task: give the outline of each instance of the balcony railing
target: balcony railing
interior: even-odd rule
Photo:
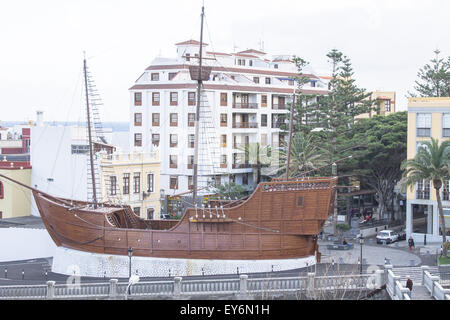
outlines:
[[[233,123],[233,128],[258,128],[258,123],[256,122],[237,122]]]
[[[258,103],[251,103],[245,102],[247,103],[233,103],[233,108],[250,109],[257,109],[258,107]]]
[[[288,108],[289,107],[285,104],[272,104],[272,109],[281,110],[287,110]]]
[[[234,149],[242,149],[248,146],[250,144],[246,143],[234,143],[233,146]]]
[[[251,168],[251,165],[247,163],[240,164],[234,163],[232,166],[233,169],[240,169]]]
[[[280,121],[276,122],[272,122],[272,128],[280,128],[282,124],[283,125],[285,122],[283,121]]]

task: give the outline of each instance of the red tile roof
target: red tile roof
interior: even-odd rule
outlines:
[[[250,49],[243,51],[237,53],[252,53],[263,54],[267,54],[264,52],[253,49]]]
[[[200,45],[200,42],[195,40],[191,40],[193,39],[186,41],[174,44],[177,46],[180,45]],[[204,46],[208,45],[207,43],[203,43]]]

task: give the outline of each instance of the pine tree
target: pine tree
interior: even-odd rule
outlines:
[[[415,81],[415,85],[414,88],[421,97],[446,97],[450,96],[450,56],[445,59],[439,57],[440,50],[434,50],[435,58],[431,59],[430,64],[426,64],[423,68],[420,68],[417,75],[419,79]],[[412,97],[416,97],[415,93],[407,92]]]

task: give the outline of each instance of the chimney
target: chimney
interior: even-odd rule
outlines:
[[[43,124],[43,111],[37,111],[36,114],[37,114],[36,121],[36,126],[42,126]]]

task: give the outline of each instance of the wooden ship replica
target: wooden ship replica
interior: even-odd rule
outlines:
[[[261,260],[301,258],[315,255],[320,262],[320,254],[318,250],[317,237],[334,208],[337,177],[307,178],[288,178],[289,170],[289,158],[285,179],[275,179],[270,182],[261,182],[249,197],[220,205],[187,208],[180,220],[148,220],[137,217],[130,206],[96,202],[93,162],[94,144],[91,139],[88,96],[86,92],[87,104],[90,160],[94,197],[93,203],[60,198],[22,184],[3,175],[1,176],[31,190],[46,229],[57,246],[92,253],[127,256],[131,247],[134,256],[164,258],[234,260]],[[202,27],[200,38],[199,66],[191,67],[191,77],[198,82],[198,101],[202,88],[202,81],[208,80],[209,74],[208,66],[202,67],[203,8],[202,11]],[[197,178],[198,140],[195,145],[193,202],[196,203],[197,191]],[[200,101],[197,102],[196,140],[198,135]],[[291,117],[290,134],[292,134],[292,106]],[[84,65],[86,71],[86,59]]]

